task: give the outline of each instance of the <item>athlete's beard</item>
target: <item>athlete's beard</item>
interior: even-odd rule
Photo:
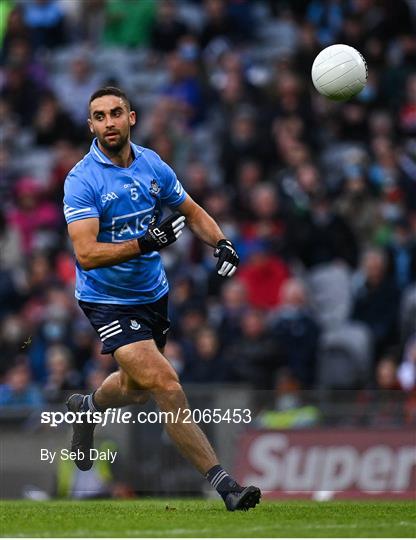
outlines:
[[[127,133],[124,137],[123,135],[119,133],[119,141],[116,143],[108,143],[105,137],[99,138],[100,145],[111,155],[118,155],[121,151],[128,143],[129,137],[129,133]]]

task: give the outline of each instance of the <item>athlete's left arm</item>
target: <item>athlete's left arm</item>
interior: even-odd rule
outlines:
[[[231,277],[235,272],[239,263],[239,258],[231,241],[227,239],[214,219],[187,194],[185,201],[176,208],[186,217],[187,223],[190,228],[196,236],[209,245],[215,248],[214,255],[218,259],[216,267],[218,274],[224,277]]]
[[[212,247],[216,247],[218,242],[222,239],[225,239],[225,236],[218,225],[212,217],[187,194],[185,201],[175,208],[186,217],[187,224],[194,234],[200,239]]]

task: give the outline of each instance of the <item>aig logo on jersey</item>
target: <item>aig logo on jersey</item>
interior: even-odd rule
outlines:
[[[102,195],[101,200],[102,203],[104,203],[120,198],[113,192],[111,192],[104,195]]]
[[[120,242],[136,237],[144,231],[146,231],[153,216],[153,206],[140,211],[119,216],[114,216],[112,219],[112,242]]]

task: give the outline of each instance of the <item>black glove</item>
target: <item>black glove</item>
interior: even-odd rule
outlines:
[[[239,262],[239,258],[233,245],[231,241],[223,239],[218,242],[214,252],[214,257],[218,257],[218,261],[216,267],[218,274],[224,277],[231,277],[235,272],[238,266]]]
[[[137,239],[140,249],[141,254],[145,254],[154,251],[159,251],[164,248],[175,242],[182,233],[182,230],[185,225],[185,216],[183,216],[178,213],[174,213],[161,222],[158,226],[150,226],[144,236]]]

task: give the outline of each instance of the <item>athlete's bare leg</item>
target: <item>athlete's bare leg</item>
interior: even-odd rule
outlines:
[[[143,404],[147,402],[149,398],[149,393],[138,386],[120,366],[119,371],[111,374],[105,379],[100,387],[94,392],[94,403],[102,410],[109,408],[113,408],[122,407],[134,404]],[[164,347],[158,347],[158,349],[163,355],[164,351]]]
[[[157,348],[154,340],[146,340],[122,346],[115,351],[114,356],[120,367],[139,388],[149,393],[155,400],[161,411],[172,412],[175,418],[178,411],[189,407],[188,403],[175,371],[168,361]],[[178,423],[166,422],[166,431],[181,453],[203,474],[219,463],[215,453],[202,430],[194,423],[183,423],[183,413],[179,415]],[[123,389],[124,395],[128,395],[131,390],[127,387]],[[121,383],[126,382],[126,379],[120,379]]]
[[[121,367],[118,371],[113,373],[108,376],[94,394],[94,401],[100,410],[103,410],[109,408],[122,407],[134,404],[144,404],[149,398],[149,393],[138,387],[138,386],[124,371]]]

